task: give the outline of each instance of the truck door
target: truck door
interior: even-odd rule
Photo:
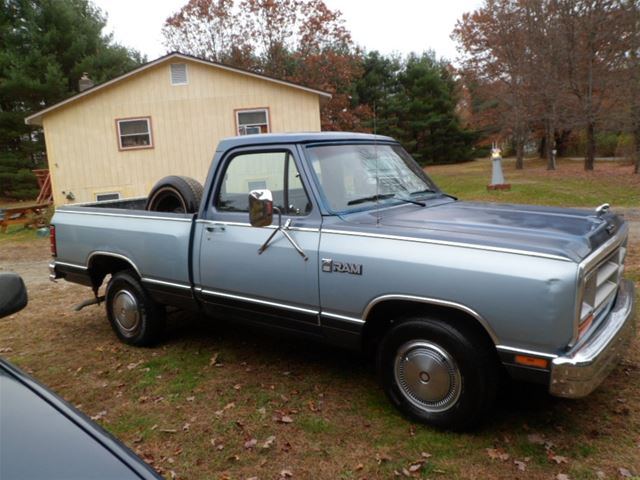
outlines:
[[[306,189],[295,147],[244,148],[223,158],[213,185],[213,191],[205,216],[197,221],[194,240],[200,244],[194,251],[194,258],[201,260],[194,268],[194,278],[198,295],[208,311],[213,314],[228,313],[286,328],[315,332],[319,330],[318,251],[321,221],[320,212],[314,206]],[[248,203],[249,191],[268,188],[273,193],[273,204],[282,214],[282,226],[290,220],[287,232],[307,257],[306,261],[281,232],[277,232],[263,253],[257,252],[278,225],[278,214],[274,211],[273,225],[261,228],[253,227],[249,224]]]

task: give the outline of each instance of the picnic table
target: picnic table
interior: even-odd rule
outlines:
[[[38,203],[40,204],[35,204],[6,208],[0,208],[0,232],[5,233],[9,225],[21,224],[25,226],[44,224],[45,211],[50,205],[50,203]]]

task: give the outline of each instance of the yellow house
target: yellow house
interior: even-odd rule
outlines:
[[[141,196],[146,196],[155,182],[166,175],[186,175],[204,182],[216,145],[221,138],[237,135],[273,132],[320,131],[320,103],[331,97],[328,93],[236,68],[173,52],[112,80],[88,89],[26,118],[26,124],[43,126],[55,204],[72,203]]]

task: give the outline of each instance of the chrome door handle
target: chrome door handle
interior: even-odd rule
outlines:
[[[225,231],[225,225],[223,224],[207,224],[205,227],[206,231],[213,233],[213,232],[220,231]]]

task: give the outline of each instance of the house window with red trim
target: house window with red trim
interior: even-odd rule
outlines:
[[[122,119],[116,121],[117,125],[118,133],[119,148],[122,150],[146,148],[153,148],[153,142],[151,130],[151,123],[149,117],[136,118]]]
[[[236,110],[236,115],[237,135],[243,135],[269,133],[270,129],[269,122],[269,114],[268,109],[264,108],[262,109],[240,110]]]

